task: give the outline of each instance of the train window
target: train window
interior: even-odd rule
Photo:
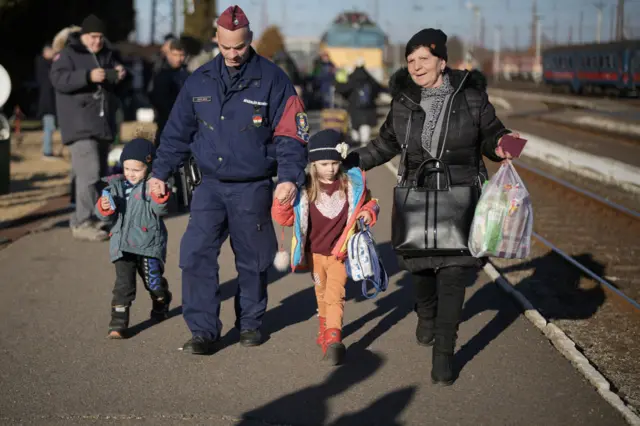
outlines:
[[[573,69],[573,57],[569,57],[568,60],[568,65],[569,69]]]
[[[380,31],[376,29],[359,28],[361,29],[347,28],[334,28],[326,34],[326,44],[331,47],[350,47],[373,48],[383,48],[385,43],[384,34]]]
[[[609,69],[613,68],[613,59],[612,55],[607,55],[605,58],[605,67]]]

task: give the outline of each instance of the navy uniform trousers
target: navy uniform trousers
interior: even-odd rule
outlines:
[[[238,274],[238,288],[235,296],[236,328],[243,330],[259,329],[267,306],[267,270],[271,265],[277,250],[277,241],[270,213],[273,185],[271,179],[252,182],[222,182],[215,179],[204,177],[203,182],[194,190],[189,223],[181,242],[180,265],[182,272],[183,317],[193,335],[213,339],[220,338],[222,326],[219,317],[220,309],[219,256],[221,247],[229,235]]]

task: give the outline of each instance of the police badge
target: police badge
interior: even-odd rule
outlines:
[[[309,127],[307,114],[303,112],[298,112],[295,117],[297,130],[297,136],[306,142],[308,142],[309,138]]]
[[[259,127],[262,126],[263,122],[263,118],[261,114],[260,113],[260,106],[258,105],[254,105],[254,113],[252,117],[252,120],[255,127]]]

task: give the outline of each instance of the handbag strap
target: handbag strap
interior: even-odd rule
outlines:
[[[406,181],[406,176],[405,176],[407,168],[407,155],[408,145],[411,128],[412,119],[410,113],[407,123],[407,129],[404,142],[401,147],[402,149],[401,156],[398,169],[397,180],[397,184],[404,184]]]

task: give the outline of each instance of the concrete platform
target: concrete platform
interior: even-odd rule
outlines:
[[[320,351],[314,344],[316,324],[313,288],[308,274],[273,275],[269,288],[270,300],[264,327],[270,339],[259,348],[243,348],[237,344],[238,333],[230,328],[234,318],[232,298],[235,292],[233,257],[228,243],[220,256],[223,303],[224,349],[209,358],[186,355],[177,350],[190,336],[180,315],[180,271],[177,265],[180,239],[188,219],[185,215],[167,220],[170,235],[167,274],[176,302],[170,319],[156,326],[146,321],[151,302],[141,287],[133,311],[134,338],[123,341],[106,340],[111,290],[115,278],[106,243],[82,243],[73,240],[65,224],[21,239],[0,252],[0,298],[5,303],[0,315],[0,424],[112,424],[307,425],[508,425],[523,424],[612,426],[626,422],[520,313],[512,301],[483,274],[468,291],[456,360],[462,367],[459,379],[451,388],[434,387],[430,382],[431,351],[414,343],[415,316],[412,311],[412,291],[408,278],[398,269],[389,242],[393,178],[383,166],[368,174],[369,184],[380,201],[382,213],[374,232],[392,280],[387,292],[370,301],[361,297],[359,286],[349,286],[344,330],[349,353],[345,365],[333,369],[319,364]]]

